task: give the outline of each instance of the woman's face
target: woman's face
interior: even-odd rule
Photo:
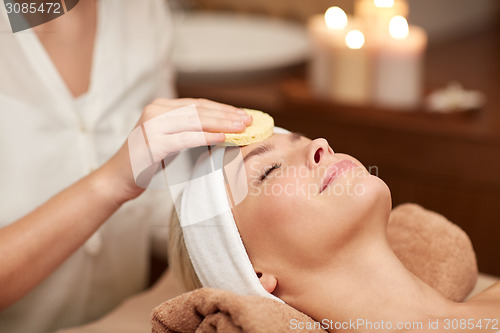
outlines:
[[[241,148],[245,168],[238,169],[246,174],[248,192],[245,198],[232,209],[240,233],[255,270],[272,270],[276,276],[287,274],[295,269],[299,269],[320,267],[332,259],[332,253],[337,252],[371,230],[372,221],[380,221],[382,216],[387,220],[391,207],[390,194],[386,184],[377,177],[371,175],[359,161],[348,155],[334,152],[325,139],[311,140],[297,134],[276,134],[267,140]],[[228,182],[230,186],[232,182],[228,175]]]

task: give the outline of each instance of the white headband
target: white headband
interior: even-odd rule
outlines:
[[[270,298],[282,302],[279,298],[267,292],[261,284],[254,270],[246,251],[235,222],[226,191],[223,172],[223,160],[225,147],[212,147],[211,154],[207,153],[200,156],[196,164],[190,181],[186,184],[181,198],[179,218],[187,250],[194,268],[203,286],[231,291],[243,295],[256,295]],[[290,133],[286,130],[275,126],[274,133]],[[241,201],[235,198],[233,193],[233,200],[236,204]]]

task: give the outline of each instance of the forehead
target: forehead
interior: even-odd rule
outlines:
[[[241,152],[244,157],[251,151],[257,147],[262,146],[272,145],[276,147],[285,147],[293,144],[300,139],[304,139],[305,137],[298,133],[290,133],[286,134],[274,134],[269,138],[265,140],[256,143],[241,147]]]

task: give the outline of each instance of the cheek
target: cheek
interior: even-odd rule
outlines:
[[[318,190],[317,186],[306,179],[302,178],[288,177],[284,178],[277,178],[261,187],[261,193],[260,197],[262,210],[265,211],[268,218],[272,223],[273,228],[279,229],[289,229],[307,218],[309,214],[311,206],[314,202],[314,198],[315,194]]]
[[[319,201],[313,195],[312,189],[309,189],[305,180],[298,178],[287,178],[285,179],[276,179],[261,186],[259,195],[249,199],[254,207],[253,225],[246,235],[242,236],[249,247],[248,251],[257,261],[259,257],[265,260],[265,264],[275,267],[287,265],[302,266],[311,252],[311,248],[316,243],[317,233],[322,231],[317,223],[323,218]]]
[[[282,252],[289,251],[291,245],[301,241],[301,234],[303,227],[309,219],[310,204],[306,193],[300,179],[284,178],[277,178],[272,181],[265,182],[258,186],[250,185],[248,194],[244,201],[234,209],[235,217],[241,234],[249,255],[255,258],[264,254],[267,258],[281,256]]]
[[[275,239],[294,230],[296,225],[307,218],[310,204],[307,199],[307,195],[299,180],[292,179],[288,180],[280,179],[265,184],[249,191],[249,200],[254,208],[254,225],[263,233],[262,238],[270,238]]]

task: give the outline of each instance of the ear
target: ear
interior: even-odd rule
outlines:
[[[258,277],[261,284],[267,292],[272,293],[275,289],[277,285],[278,281],[277,281],[276,277],[271,274],[268,273],[256,272],[257,276]]]

